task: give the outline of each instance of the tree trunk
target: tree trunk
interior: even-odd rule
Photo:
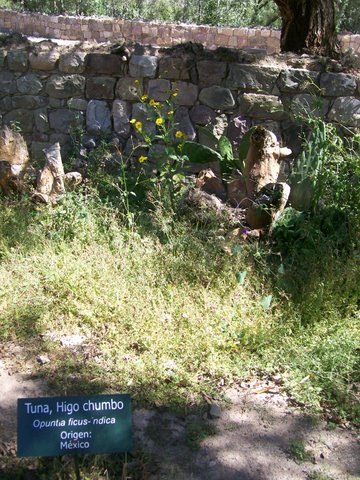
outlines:
[[[307,53],[335,57],[339,50],[339,46],[335,28],[335,15],[334,0],[274,0],[279,8],[282,21],[281,42],[281,51],[285,52],[288,51],[298,53]]]

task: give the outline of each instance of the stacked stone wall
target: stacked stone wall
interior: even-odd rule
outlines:
[[[202,26],[185,24],[176,24],[142,21],[132,21],[119,18],[101,17],[103,18],[45,15],[38,13],[24,13],[1,9],[0,14],[0,31],[7,32],[12,31],[21,33],[25,35],[49,38],[60,38],[64,40],[92,41],[99,42],[115,41],[122,39],[129,41],[162,46],[169,46],[184,42],[190,42],[200,43],[206,47],[211,48],[222,46],[236,48],[254,47],[266,49],[269,54],[279,52],[280,31],[275,29],[261,28],[246,28]],[[360,35],[340,34],[339,39],[344,50],[352,48],[355,53],[360,54]]]
[[[236,148],[236,140],[250,125],[261,124],[267,126],[292,148],[300,136],[293,116],[309,111],[332,122],[338,122],[350,129],[360,128],[360,81],[355,73],[328,71],[332,67],[337,71],[341,66],[338,62],[313,64],[308,70],[296,62],[300,60],[292,58],[292,64],[269,64],[260,50],[199,50],[191,44],[167,49],[137,47],[131,51],[122,51],[118,55],[105,50],[82,50],[78,47],[61,47],[49,41],[36,44],[11,45],[0,49],[0,111],[2,125],[17,125],[28,141],[33,159],[43,158],[42,149],[58,140],[65,150],[78,131],[85,131],[88,145],[102,138],[116,139],[121,148],[130,151],[135,131],[130,121],[134,118],[142,122],[145,130],[154,133],[155,125],[149,121],[140,96],[145,93],[153,100],[163,102],[169,100],[174,102],[175,122],[189,139],[207,143],[199,127],[207,125],[217,133],[227,133]]]

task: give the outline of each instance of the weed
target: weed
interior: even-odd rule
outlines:
[[[294,460],[299,463],[307,462],[312,460],[312,454],[310,451],[306,450],[304,443],[302,440],[296,439],[298,440],[293,440],[289,445],[289,450],[288,448],[289,453],[293,460]]]

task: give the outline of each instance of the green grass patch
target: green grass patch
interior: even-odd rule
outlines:
[[[54,207],[35,207],[26,199],[1,200],[0,221],[0,341],[15,341],[26,347],[29,355],[47,353],[51,361],[39,368],[60,393],[70,393],[118,391],[131,393],[136,404],[164,404],[183,409],[201,405],[205,394],[218,396],[218,383],[227,385],[252,374],[281,373],[287,390],[298,400],[315,409],[327,406],[355,422],[359,415],[354,387],[359,380],[359,257],[356,250],[342,254],[323,244],[316,245],[315,253],[301,256],[299,252],[292,251],[292,256],[280,257],[271,244],[237,245],[230,255],[224,251],[222,234],[214,225],[198,226],[170,212],[152,210],[139,213],[136,226],[130,228],[117,208],[99,199],[94,191],[85,190],[67,196]],[[64,338],[79,334],[84,341],[76,347],[66,347]],[[240,282],[238,272],[246,272]]]

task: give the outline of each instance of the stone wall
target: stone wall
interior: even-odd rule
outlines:
[[[298,131],[293,119],[294,113],[310,110],[332,122],[339,122],[350,128],[360,128],[360,82],[354,73],[339,72],[343,65],[334,61],[316,63],[311,57],[277,56],[275,63],[260,50],[233,50],[221,49],[210,51],[188,44],[166,49],[138,46],[111,54],[108,46],[100,46],[96,51],[93,44],[80,46],[59,46],[51,41],[4,46],[0,51],[0,108],[2,124],[19,126],[30,146],[33,159],[42,158],[42,148],[58,140],[65,149],[77,131],[82,129],[87,132],[84,142],[88,145],[94,144],[99,138],[114,138],[124,148],[131,149],[131,138],[135,133],[130,121],[133,117],[143,123],[145,130],[154,131],[154,124],[148,121],[144,105],[138,98],[145,92],[156,101],[174,100],[175,121],[190,139],[206,142],[198,126],[208,125],[219,133],[226,132],[236,148],[236,140],[245,129],[255,124],[266,124],[291,147],[298,141]]]
[[[169,46],[190,41],[203,44],[205,47],[212,48],[220,46],[238,48],[253,47],[266,49],[268,53],[279,52],[280,30],[261,28],[242,28],[202,26],[183,24],[173,24],[156,22],[132,21],[119,18],[103,18],[43,15],[38,13],[23,13],[6,10],[0,10],[0,32],[12,31],[21,33],[25,35],[49,38],[60,38],[64,40],[94,41],[101,42],[124,40],[160,46]],[[339,36],[343,49],[346,50],[351,47],[355,53],[360,54],[360,35],[343,34]]]

